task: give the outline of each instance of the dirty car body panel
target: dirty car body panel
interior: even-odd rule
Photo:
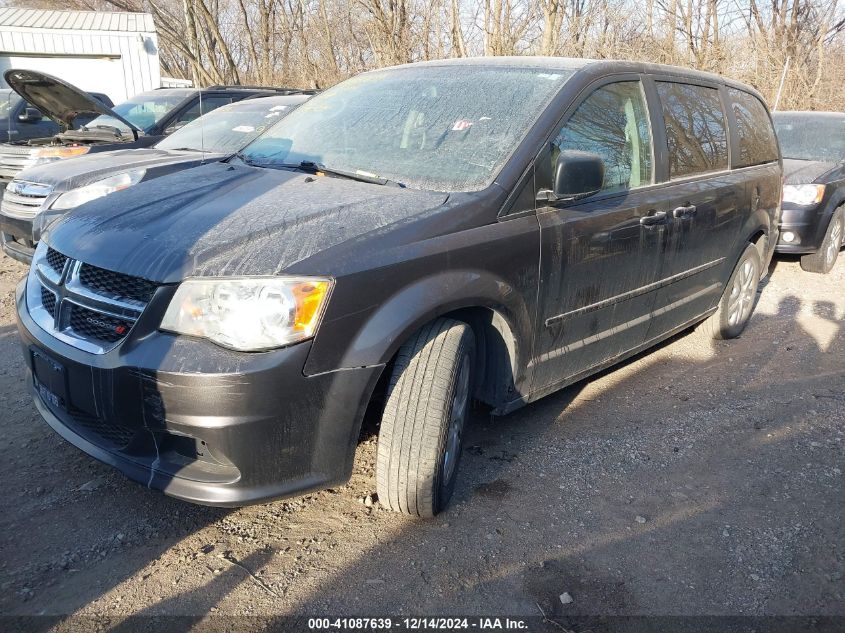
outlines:
[[[423,180],[403,182],[404,156],[334,175],[319,156],[294,164],[302,123],[337,106],[344,84],[313,99],[233,159],[164,177],[91,202],[50,226],[37,250],[29,277],[18,289],[19,324],[34,397],[45,420],[72,443],[143,483],[185,500],[218,505],[241,505],[332,485],[348,479],[362,418],[404,342],[423,325],[445,315],[471,325],[477,340],[475,396],[501,415],[647,347],[713,313],[730,272],[749,242],[759,243],[763,260],[771,258],[780,196],[780,160],[777,154],[735,176],[733,158],[709,185],[694,185],[715,200],[713,214],[703,219],[672,217],[680,183],[672,182],[653,78],[710,83],[724,99],[725,80],[661,66],[547,58],[496,59],[425,63],[364,74],[352,88],[362,91],[379,82],[413,81],[423,107],[377,111],[373,117],[401,116],[399,149],[454,143],[465,150],[467,180],[451,187],[440,165],[427,163]],[[202,338],[162,330],[162,320],[180,290],[198,280],[275,279],[288,275],[332,280],[316,333],[301,342],[261,352],[234,351]],[[609,95],[621,98],[620,120],[647,117],[617,135],[640,134],[643,163],[635,179],[628,164],[616,168],[617,188],[580,200],[550,199],[551,154],[584,142],[562,134],[579,105],[603,85],[632,81]],[[505,138],[480,108],[474,118],[446,110],[449,126],[434,133],[423,116],[444,86],[437,74],[456,75],[490,78],[510,69],[532,73],[536,84],[551,83],[525,111],[503,104],[525,118],[516,138]],[[700,274],[696,286],[720,286],[703,297],[692,315],[669,304],[660,291]],[[695,240],[721,239],[720,266],[700,266],[713,256],[711,244],[688,256],[679,275],[668,254]],[[488,163],[465,140],[475,133],[489,146],[508,147]],[[326,141],[325,155],[343,157],[344,144]],[[765,191],[753,203],[747,185],[754,177]],[[669,212],[665,224],[642,221],[657,210]],[[275,130],[294,144],[274,150]],[[687,235],[672,235],[673,223],[683,218]],[[733,117],[725,113],[726,134],[735,135]],[[488,178],[478,167],[491,164]]]

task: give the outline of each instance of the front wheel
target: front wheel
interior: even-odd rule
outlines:
[[[451,319],[439,318],[425,326],[400,349],[392,373],[378,439],[377,464],[377,489],[380,503],[395,511],[422,517],[432,517],[445,508],[453,493],[461,453],[463,432],[471,398],[475,345],[472,329],[467,324]]]
[[[845,208],[840,207],[833,215],[821,246],[817,252],[802,256],[800,262],[801,267],[804,271],[823,274],[830,273],[838,258],[840,250],[845,240]]]
[[[699,331],[709,338],[720,339],[730,339],[738,337],[744,330],[748,323],[755,307],[756,295],[762,270],[761,258],[755,245],[749,244],[743,253],[730,278],[718,305],[717,311],[699,326]]]

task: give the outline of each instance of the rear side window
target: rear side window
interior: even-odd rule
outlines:
[[[679,178],[728,168],[728,151],[727,128],[718,89],[681,83],[657,82],[657,88],[662,106],[667,135],[670,164],[670,178]]]
[[[775,133],[765,107],[757,97],[740,90],[729,88],[728,93],[736,122],[739,141],[739,167],[751,166],[778,160],[778,148]]]
[[[207,96],[197,101],[189,108],[182,113],[175,122],[184,124],[193,121],[203,114],[210,112],[221,106],[227,105],[233,102],[232,96]],[[200,109],[200,101],[202,106]]]
[[[552,142],[552,171],[560,151],[577,150],[599,155],[604,160],[605,170],[603,191],[619,191],[652,183],[653,162],[648,112],[640,82],[628,81],[606,85],[596,90],[581,103]]]

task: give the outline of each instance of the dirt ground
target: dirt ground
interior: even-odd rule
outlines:
[[[108,624],[130,614],[239,615],[298,614],[330,615],[495,614],[567,616],[609,614],[712,615],[845,615],[845,480],[845,256],[828,277],[802,273],[795,260],[778,260],[747,331],[739,340],[706,344],[683,335],[595,379],[580,383],[502,419],[477,414],[470,429],[453,507],[434,521],[417,521],[363,502],[374,490],[375,428],[365,430],[348,486],[295,499],[235,510],[195,507],[134,484],[65,443],[39,418],[24,387],[23,364],[14,323],[13,288],[26,269],[0,257],[0,472],[4,486],[0,510],[0,614],[85,615]],[[565,591],[574,600],[565,606],[558,597]]]

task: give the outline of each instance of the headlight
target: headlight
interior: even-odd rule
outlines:
[[[86,154],[90,151],[91,146],[49,146],[35,149],[31,155],[35,160],[35,165],[52,162],[58,160],[80,156]]]
[[[282,277],[191,279],[182,282],[172,299],[159,329],[176,333],[206,338],[222,346],[241,351],[261,351],[280,347],[309,338],[314,335],[322,315],[332,282],[326,278]]]
[[[801,185],[785,185],[783,188],[783,201],[804,206],[818,204],[823,198],[825,189],[825,185],[809,184]]]
[[[60,210],[72,209],[84,203],[120,190],[127,188],[140,182],[145,174],[145,170],[141,169],[121,173],[95,182],[89,185],[72,190],[62,194],[54,201],[50,208]]]

